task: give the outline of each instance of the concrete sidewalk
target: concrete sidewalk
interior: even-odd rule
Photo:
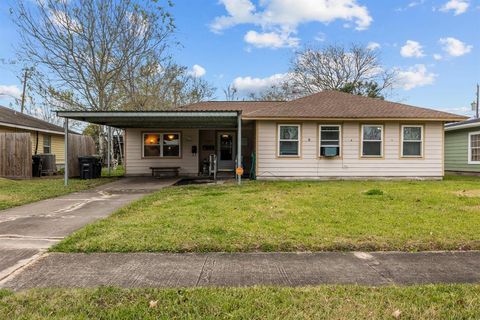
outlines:
[[[264,285],[297,286],[328,284],[356,284],[369,285],[447,283],[471,283],[480,282],[480,251],[471,252],[440,252],[406,253],[396,252],[356,253],[327,252],[323,253],[244,253],[172,254],[148,253],[124,253],[69,254],[55,253],[46,255],[0,284],[2,287],[17,290],[42,287],[94,287],[98,286],[141,287],[184,287],[207,286],[241,286]]]
[[[160,180],[149,177],[143,178],[126,178],[89,190],[78,192],[55,198],[45,200],[22,206],[0,211],[0,280],[4,278],[17,269],[34,259],[47,249],[68,235],[87,224],[107,216],[116,210],[147,194],[173,184],[177,179]]]

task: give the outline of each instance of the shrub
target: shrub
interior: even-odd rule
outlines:
[[[382,195],[385,193],[382,190],[378,189],[371,189],[367,191],[363,194],[370,196],[375,195]]]

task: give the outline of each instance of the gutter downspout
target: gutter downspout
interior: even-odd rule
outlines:
[[[36,131],[36,141],[35,150],[34,154],[37,155],[38,151],[39,134],[39,133],[40,132]]]

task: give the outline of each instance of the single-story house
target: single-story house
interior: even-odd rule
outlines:
[[[454,173],[480,173],[480,119],[470,119],[470,120],[454,123],[450,123],[445,126],[445,170]]]
[[[149,175],[152,167],[178,167],[182,176],[197,176],[202,169],[202,164],[212,154],[217,156],[218,171],[234,172],[240,157],[244,172],[253,172],[257,179],[343,179],[366,178],[416,178],[439,179],[444,176],[444,123],[464,120],[465,117],[435,110],[332,91],[326,91],[288,102],[220,101],[202,102],[171,110],[159,111],[84,112],[80,111],[57,112],[62,117],[125,129],[125,167],[127,175]]]
[[[64,143],[64,131],[63,127],[55,125],[34,117],[2,106],[0,106],[0,133],[9,132],[26,132],[30,134],[32,149],[32,155],[41,154],[55,154],[57,167],[63,166],[65,160]]]

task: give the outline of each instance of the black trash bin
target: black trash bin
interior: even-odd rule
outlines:
[[[41,156],[39,155],[33,155],[32,158],[32,176],[35,177],[41,177],[43,164],[43,160]]]
[[[100,178],[101,176],[101,168],[102,170],[101,158],[98,156],[81,156],[83,157],[79,157],[80,177],[82,179],[91,179]]]

